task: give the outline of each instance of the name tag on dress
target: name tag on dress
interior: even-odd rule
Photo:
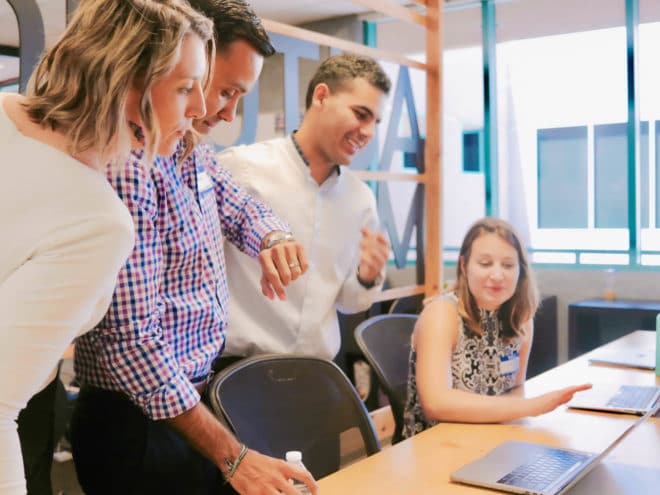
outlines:
[[[213,190],[213,183],[210,177],[205,170],[203,170],[197,173],[197,182],[198,194],[200,197],[208,192]]]
[[[509,375],[517,373],[519,368],[519,359],[518,352],[516,352],[511,355],[507,356],[500,356],[500,373],[503,375]]]

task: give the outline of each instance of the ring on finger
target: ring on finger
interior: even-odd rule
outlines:
[[[301,267],[299,266],[301,265],[297,262],[292,262],[287,266],[292,269]]]

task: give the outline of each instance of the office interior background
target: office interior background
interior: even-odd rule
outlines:
[[[457,249],[468,226],[478,218],[490,213],[511,221],[528,244],[542,294],[557,296],[558,362],[568,359],[568,305],[575,301],[602,296],[609,289],[620,299],[660,300],[660,76],[660,2],[656,0],[446,0],[443,12],[442,107],[442,234],[445,283],[454,278]],[[425,60],[424,29],[371,12],[361,2],[305,0],[257,0],[251,1],[259,16]],[[329,48],[297,41],[286,53],[295,53],[294,73],[281,53],[266,62],[256,95],[246,100],[235,123],[217,128],[211,137],[219,148],[242,142],[248,124],[256,141],[287,133],[302,113],[305,86],[318,61],[332,52]],[[424,140],[426,91],[423,71],[383,62],[395,85],[374,145],[359,161],[359,168],[374,168],[387,150],[392,172],[417,173],[413,160],[403,148],[388,149],[388,138]],[[626,21],[632,9],[637,9],[637,94],[633,101],[639,116],[637,195],[631,201],[628,186],[628,89]],[[0,0],[0,87],[11,92],[18,89],[20,43],[16,18],[8,0]],[[387,192],[397,230],[403,232],[416,184],[403,181],[372,185],[379,196]],[[45,45],[49,46],[65,26],[67,0],[27,0],[37,4],[43,20]],[[413,234],[405,268],[391,266],[390,277],[394,286],[415,283],[415,238]],[[484,49],[492,48],[489,70],[494,79],[495,95],[486,107],[484,97]],[[485,151],[485,112],[495,117],[496,154]],[[298,92],[298,115],[285,114],[285,85]],[[631,203],[639,220],[639,227],[630,224]],[[631,250],[631,232],[636,242]]]

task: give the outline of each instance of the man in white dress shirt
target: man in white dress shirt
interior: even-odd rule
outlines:
[[[369,309],[375,293],[381,290],[385,264],[389,255],[389,243],[379,230],[375,198],[370,188],[347,168],[355,155],[372,139],[391,85],[387,76],[376,62],[366,56],[338,55],[325,60],[314,75],[307,90],[305,115],[298,131],[288,136],[250,145],[231,148],[219,154],[218,159],[252,195],[270,205],[283,220],[288,222],[298,241],[303,244],[309,259],[309,268],[298,283],[288,289],[285,300],[264,300],[257,292],[261,276],[259,267],[228,242],[225,250],[230,295],[229,312],[230,316],[224,357],[242,357],[265,353],[298,353],[333,359],[339,351],[341,339],[336,310],[353,313]],[[302,268],[295,263],[287,266],[292,272]]]

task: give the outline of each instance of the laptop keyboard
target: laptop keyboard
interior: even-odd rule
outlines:
[[[619,392],[608,401],[607,406],[612,407],[630,409],[636,409],[643,410],[648,408],[651,400],[656,392],[656,387],[634,386],[624,386],[626,385],[620,387]]]
[[[536,491],[543,491],[558,480],[572,467],[577,464],[589,459],[589,455],[582,454],[555,449],[547,449],[546,451],[538,454],[532,458],[529,462],[519,466],[511,472],[498,480],[498,483]]]

